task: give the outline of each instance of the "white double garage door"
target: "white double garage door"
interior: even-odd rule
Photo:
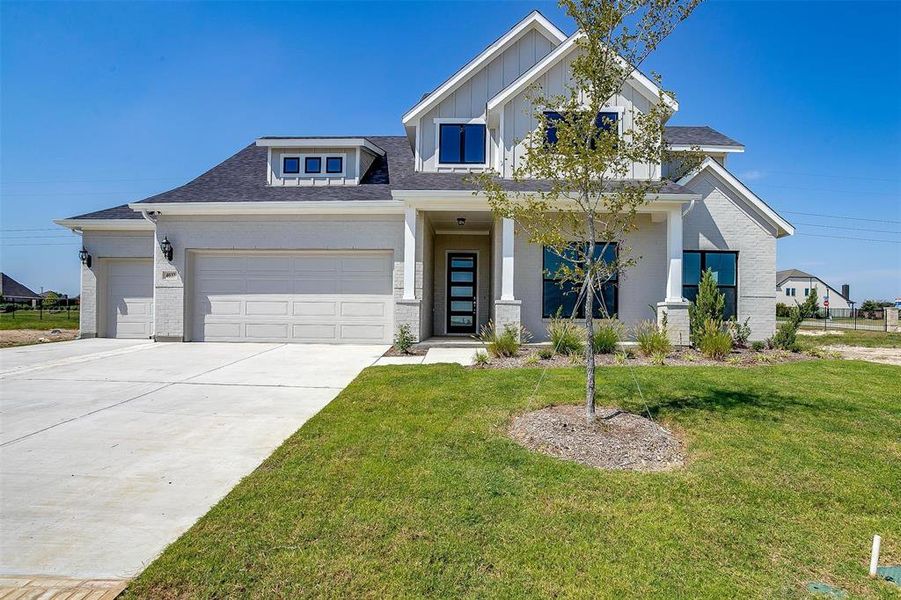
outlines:
[[[393,335],[393,287],[392,282],[393,252],[342,252],[324,251],[319,252],[266,253],[262,252],[234,253],[192,253],[188,270],[190,277],[190,339],[194,341],[238,341],[364,343],[389,343]]]
[[[188,326],[186,337],[192,341],[243,342],[390,343],[393,335],[393,252],[300,252],[191,252],[188,261],[186,294]],[[152,305],[153,276],[150,261],[122,262],[110,280],[110,309],[108,330],[112,337],[145,337],[149,335],[152,310],[136,311],[137,306]],[[145,317],[142,324],[137,323],[139,312]]]

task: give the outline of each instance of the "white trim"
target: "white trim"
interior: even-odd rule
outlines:
[[[273,183],[272,155],[272,150],[271,147],[267,149],[267,184],[271,186]]]
[[[435,147],[437,155],[436,162],[436,168],[472,169],[479,170],[483,170],[489,167],[490,163],[490,136],[486,121],[480,118],[433,118],[435,133]],[[453,124],[482,125],[485,129],[485,146],[484,151],[485,159],[483,163],[447,163],[441,162],[440,149],[440,132],[442,124]]]
[[[723,182],[730,186],[764,217],[777,228],[776,238],[793,235],[795,231],[794,227],[771,208],[733,175],[715,160],[708,157],[697,168],[680,179],[677,184],[686,186],[704,171],[708,169]]]
[[[487,113],[491,114],[525,89],[546,72],[560,60],[576,48],[577,41],[585,36],[581,30],[576,32],[492,98],[487,102]],[[633,82],[636,90],[653,102],[662,100],[670,110],[674,112],[678,110],[678,104],[670,95],[665,93],[655,84],[635,68],[630,75],[629,82]]]
[[[514,300],[514,289],[515,257],[514,257],[515,245],[514,220],[509,218],[503,218],[501,221],[501,254],[502,258],[501,271],[501,301],[510,301]]]
[[[340,179],[346,179],[346,171],[347,155],[342,153],[325,152],[323,153],[284,153],[280,155],[280,163],[278,166],[278,178],[282,180],[295,179],[325,179],[329,178]],[[288,173],[284,172],[284,161],[289,158],[299,158],[299,173]],[[320,172],[306,172],[305,168],[306,158],[320,158]],[[332,173],[327,172],[327,160],[330,158],[340,158],[342,169],[340,172]]]
[[[559,44],[566,39],[566,35],[537,11],[533,11],[517,24],[453,75],[427,96],[421,100],[402,116],[402,122],[405,126],[418,119],[481,68],[497,55],[514,43],[527,32],[534,28],[554,44]]]
[[[402,202],[395,200],[383,200],[379,201],[275,201],[253,202],[219,202],[151,203],[137,203],[128,205],[134,210],[153,210],[165,215],[244,215],[301,214],[403,214],[404,205]]]
[[[422,171],[423,163],[421,153],[421,121],[417,121],[415,129],[415,139],[414,158],[415,170],[418,172]]]
[[[277,139],[269,138],[260,138],[256,140],[256,145],[260,147],[281,148],[358,148],[362,147],[380,156],[385,156],[385,151],[364,138],[281,138]]]
[[[667,252],[667,268],[666,303],[679,302],[685,301],[682,295],[683,279],[683,217],[681,209],[677,207],[667,211],[666,222]]]
[[[143,218],[139,219],[62,219],[54,220],[53,223],[72,230],[99,230],[122,231],[154,231],[154,226]]]
[[[742,153],[745,151],[745,147],[740,145],[706,145],[694,146],[686,144],[667,145],[669,150],[679,152],[697,150],[706,153]]]

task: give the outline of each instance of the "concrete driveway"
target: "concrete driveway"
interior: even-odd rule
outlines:
[[[97,339],[0,350],[0,575],[42,575],[84,578],[127,578],[135,575],[273,451],[286,438],[336,396],[365,367],[373,364],[387,348],[383,346],[251,344],[174,344]]]

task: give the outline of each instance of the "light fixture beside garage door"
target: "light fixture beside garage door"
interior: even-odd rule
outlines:
[[[78,253],[81,263],[85,265],[87,268],[91,268],[92,259],[90,255],[87,250],[83,247]]]
[[[167,261],[171,261],[173,257],[173,248],[166,235],[160,243],[160,248],[163,255]]]

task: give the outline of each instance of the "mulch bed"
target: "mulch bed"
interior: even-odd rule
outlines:
[[[809,360],[816,358],[803,353],[774,350],[753,351],[749,349],[735,349],[723,360],[719,361],[710,359],[693,349],[682,349],[671,352],[663,361],[665,366],[716,366],[747,367]],[[578,366],[584,366],[584,356],[556,354],[550,359],[540,359],[537,348],[525,348],[515,357],[491,357],[488,364],[481,368],[513,368],[524,367],[543,368],[548,367],[552,368]],[[648,366],[659,365],[649,357],[645,357],[633,349],[624,354],[619,352],[619,357],[615,354],[595,354],[596,365],[601,366]]]
[[[596,421],[589,424],[586,420],[584,406],[563,405],[544,408],[514,417],[508,434],[523,447],[561,459],[600,469],[638,471],[665,471],[682,467],[685,462],[681,441],[671,432],[649,419],[614,408],[598,408]]]
[[[417,356],[423,356],[428,352],[428,348],[417,347],[415,346],[411,347],[407,352],[398,351],[393,345],[382,355],[388,357]]]

